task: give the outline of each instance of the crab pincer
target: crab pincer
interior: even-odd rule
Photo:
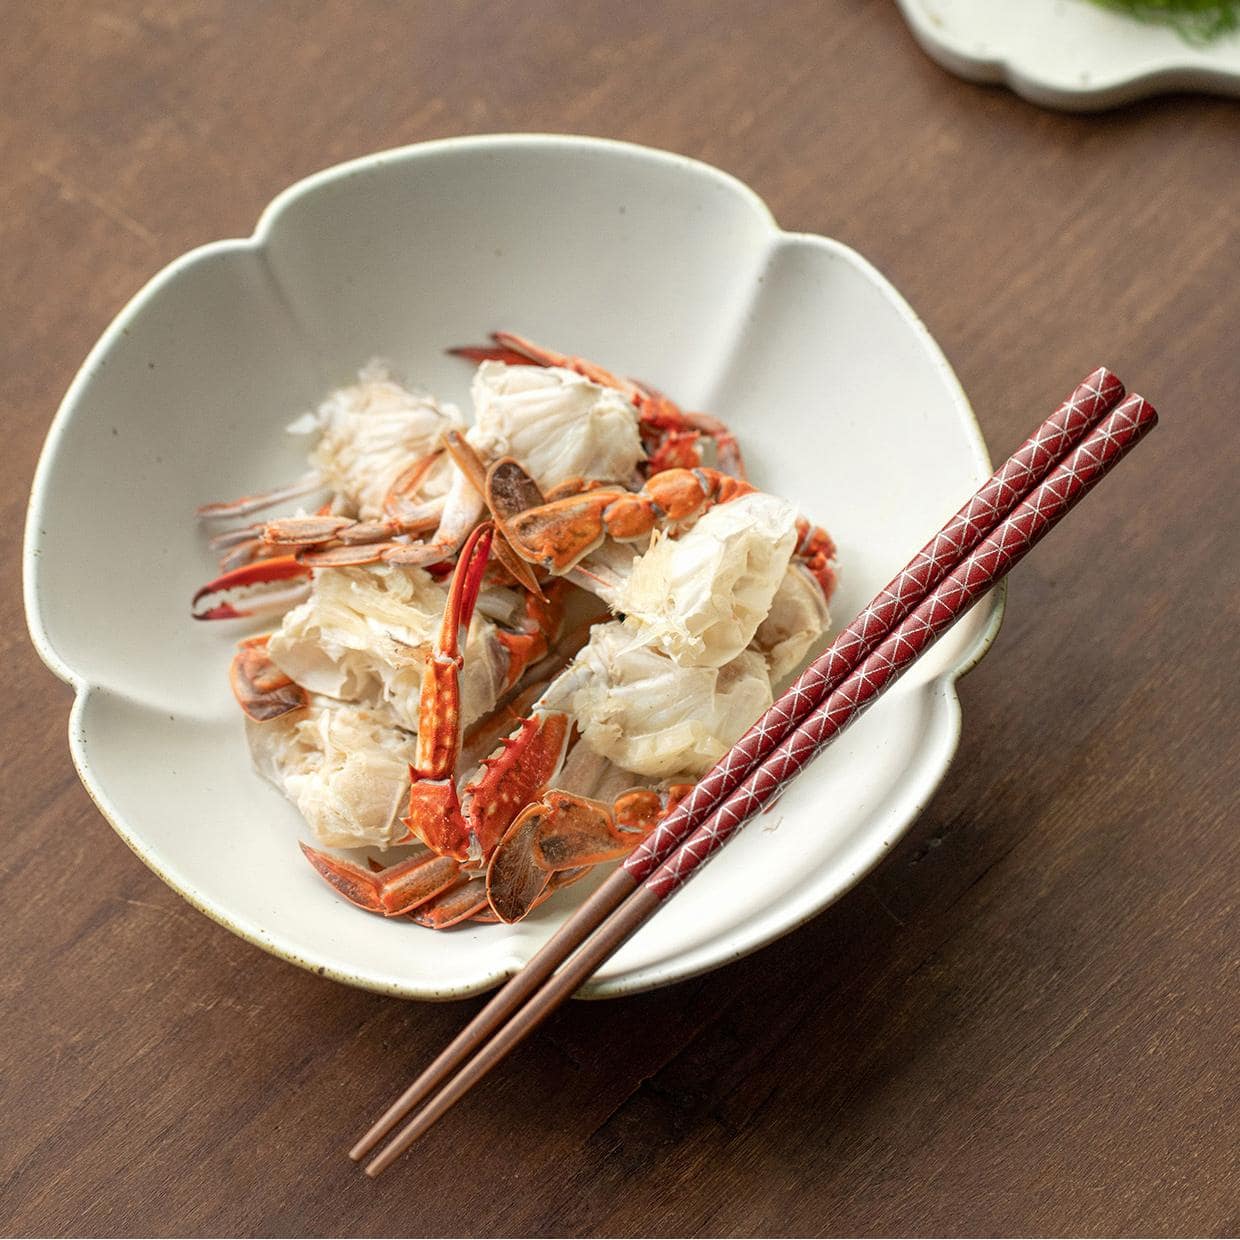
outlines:
[[[287,555],[249,562],[225,572],[200,588],[192,599],[192,614],[195,619],[210,620],[245,618],[283,610],[306,597],[312,570],[292,556]]]

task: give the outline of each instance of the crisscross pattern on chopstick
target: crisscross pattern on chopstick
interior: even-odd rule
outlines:
[[[637,882],[643,881],[682,840],[762,761],[815,704],[860,662],[880,640],[914,608],[947,569],[1003,518],[1021,496],[1047,474],[1057,460],[1124,396],[1124,388],[1118,377],[1101,367],[1085,379],[1022,447],[994,474],[799,677],[720,761],[701,779],[685,799],[626,860],[623,867]]]
[[[1135,395],[1118,406],[968,553],[962,553],[952,568],[872,648],[771,750],[709,815],[642,884],[623,868],[616,871],[393,1105],[353,1151],[355,1157],[367,1151],[418,1101],[431,1098],[365,1169],[376,1176],[425,1132],[570,995],[693,873],[851,721],[860,715],[931,643],[1016,564],[1075,503],[1086,494],[1158,420],[1154,409]]]
[[[749,773],[686,841],[646,879],[646,886],[664,900],[776,794],[848,724],[858,717],[930,644],[1027,552],[1156,421],[1155,410],[1135,394],[1123,402],[984,540],[956,566],[924,600],[830,693]]]

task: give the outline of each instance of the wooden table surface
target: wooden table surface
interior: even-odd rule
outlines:
[[[1236,455],[1240,381],[1240,104],[1177,96],[1094,117],[1060,116],[949,76],[921,55],[889,0],[813,0],[784,4],[21,4],[9,0],[0,47],[4,451],[3,796],[6,965],[0,980],[0,1224],[7,1234],[345,1234],[1232,1233],[1240,1232],[1240,973],[1238,961]],[[128,297],[175,255],[212,238],[244,235],[273,194],[313,170],[379,148],[467,131],[586,131],[666,147],[721,165],[755,187],[785,227],[838,236],[874,261],[907,295],[954,363],[997,457],[1081,375],[1104,361],[1161,407],[1162,429],[1013,579],[1006,625],[987,660],[963,682],[964,737],[942,789],[884,865],[813,923],[740,963],[656,994],[565,1009],[397,1173],[371,1184],[343,1158],[344,1144],[478,1004],[418,1005],[353,991],[285,965],[207,921],[145,869],[105,824],[78,783],[65,746],[70,691],[43,668],[27,642],[19,599],[19,535],[31,473],[53,410],[89,347]]]

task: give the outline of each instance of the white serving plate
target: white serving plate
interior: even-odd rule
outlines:
[[[551,136],[500,136],[447,140],[375,155],[319,173],[279,195],[248,239],[216,242],[187,254],[154,278],[117,317],[87,358],[53,422],[35,478],[25,539],[26,608],[33,641],[50,668],[75,687],[69,746],[82,780],[108,821],[144,861],[195,906],[261,948],[344,982],[414,999],[462,996],[493,986],[526,962],[588,885],[567,889],[519,926],[468,926],[446,934],[366,915],[341,901],[302,861],[295,843],[306,831],[295,811],[252,771],[225,673],[239,630],[190,620],[190,595],[215,569],[191,514],[200,500],[249,492],[299,473],[305,444],[283,433],[288,421],[375,354],[391,359],[411,378],[466,408],[470,369],[442,350],[504,326],[650,381],[688,405],[724,416],[740,436],[754,480],[792,498],[836,535],[845,571],[833,608],[837,622],[852,616],[990,472],[985,447],[963,392],[935,343],[899,294],[862,258],[836,241],[780,232],[762,201],[725,173],[671,154],[601,140]],[[879,860],[931,796],[956,747],[961,717],[953,681],[983,653],[1000,624],[1001,597],[981,604],[781,799],[611,959],[588,988],[595,997],[633,992],[691,976],[756,949],[822,910]]]
[[[1172,28],[1140,22],[1081,0],[897,0],[922,49],[947,69],[973,81],[1003,83],[1033,103],[1066,110],[1099,110],[1147,96],[1176,91],[1197,91],[1240,96],[1240,36],[1228,36],[1204,46],[1189,45]]]

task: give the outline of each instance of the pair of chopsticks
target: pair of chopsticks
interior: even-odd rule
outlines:
[[[1090,375],[866,607],[694,789],[417,1078],[349,1152],[354,1160],[364,1159],[420,1104],[427,1103],[365,1168],[372,1178],[382,1172],[564,1001],[719,848],[782,790],[786,783],[885,691],[932,643],[994,585],[1157,423],[1156,410],[1137,394],[1126,397],[1117,376],[1101,368]]]

